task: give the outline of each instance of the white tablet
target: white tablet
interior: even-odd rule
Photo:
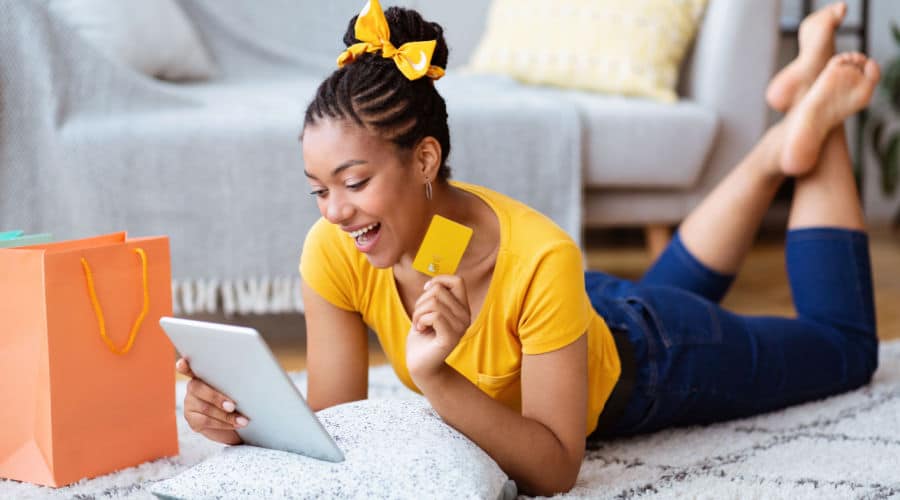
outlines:
[[[162,317],[160,324],[182,357],[188,358],[191,369],[197,377],[227,396],[235,403],[238,412],[246,416],[250,422],[246,427],[235,430],[246,444],[291,452],[318,459],[334,462],[344,461],[344,455],[309,407],[296,387],[281,367],[261,336],[255,329],[168,317]]]

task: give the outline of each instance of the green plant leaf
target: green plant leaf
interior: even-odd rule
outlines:
[[[895,22],[891,21],[891,31],[895,40],[898,45],[900,45],[900,29]]]
[[[881,89],[887,94],[894,106],[894,110],[898,108],[898,94],[900,94],[900,58],[895,58],[888,63],[884,69],[880,85]]]

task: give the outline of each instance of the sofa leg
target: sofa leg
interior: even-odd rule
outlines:
[[[667,246],[672,236],[671,228],[667,225],[661,224],[651,224],[644,227],[646,247],[652,262],[655,261]]]

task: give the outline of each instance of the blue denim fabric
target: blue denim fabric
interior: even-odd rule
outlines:
[[[685,247],[677,235],[645,276],[635,283],[590,270],[585,275],[586,288],[594,307],[612,329],[628,336],[635,348],[636,367],[635,386],[623,415],[605,435],[628,435],[653,431],[670,426],[701,424],[757,414],[851,390],[867,383],[877,367],[878,346],[867,234],[839,228],[809,228],[789,231],[786,237],[786,263],[797,314],[796,318],[738,315],[717,305],[734,279],[706,268]]]

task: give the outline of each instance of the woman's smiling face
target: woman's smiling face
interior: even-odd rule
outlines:
[[[389,267],[397,263],[404,254],[413,254],[418,247],[427,218],[423,185],[412,164],[412,154],[356,125],[342,120],[324,119],[305,129],[302,138],[302,148],[307,177],[321,214],[328,221],[338,226],[355,240],[357,249],[365,254],[372,265],[379,268]]]

